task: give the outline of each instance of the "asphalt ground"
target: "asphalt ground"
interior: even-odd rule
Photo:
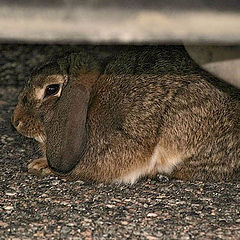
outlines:
[[[160,175],[154,179],[145,178],[132,185],[102,184],[96,184],[79,181],[71,182],[59,179],[53,176],[49,176],[42,178],[28,174],[27,166],[30,161],[38,156],[38,148],[34,141],[19,135],[12,127],[10,123],[12,112],[17,101],[17,97],[30,68],[56,52],[75,47],[69,46],[27,45],[13,45],[0,45],[0,164],[1,168],[0,181],[0,239],[128,239],[146,239],[150,240],[161,239],[240,239],[240,182],[221,182],[217,183],[201,182],[186,182],[169,179]],[[181,47],[176,47],[180,52],[185,50]],[[167,51],[173,47],[164,46]],[[103,47],[104,51],[110,47]],[[114,47],[115,51],[120,47]],[[102,48],[98,46],[94,49]]]

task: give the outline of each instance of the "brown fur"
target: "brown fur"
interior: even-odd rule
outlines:
[[[88,107],[87,122],[88,129],[86,150],[82,158],[78,162],[73,170],[64,176],[73,179],[79,179],[95,181],[124,181],[125,177],[136,170],[142,171],[140,175],[151,175],[159,171],[173,177],[188,180],[230,180],[239,178],[240,166],[240,95],[238,91],[221,83],[216,83],[214,78],[203,72],[180,74],[166,74],[147,72],[143,74],[144,68],[139,69],[138,65],[139,61],[146,63],[147,53],[142,53],[142,57],[134,54],[127,57],[123,54],[115,57],[102,69],[101,64],[97,59],[86,54],[80,56],[73,54],[44,67],[36,73],[20,95],[19,102],[14,112],[13,123],[20,133],[33,138],[37,127],[40,135],[47,135],[44,131],[46,125],[51,128],[51,119],[54,115],[57,108],[57,97],[51,97],[43,102],[34,99],[33,89],[44,85],[52,75],[57,74],[64,80],[66,75],[69,79],[67,84],[82,84],[88,88],[90,93],[90,99]],[[154,159],[152,168],[144,172],[143,170],[148,168],[151,158]],[[18,129],[17,124],[21,119],[24,127]],[[23,104],[23,96],[27,96],[28,104]],[[62,121],[58,117],[55,121]],[[26,119],[30,119],[28,125]],[[46,115],[49,118],[46,122]],[[172,165],[168,165],[172,160]]]

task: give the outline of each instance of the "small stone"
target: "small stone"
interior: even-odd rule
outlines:
[[[182,238],[180,239],[186,240],[190,239],[190,236],[189,235],[185,235],[180,237]]]
[[[81,231],[81,235],[85,237],[86,240],[86,238],[89,239],[93,239],[91,238],[92,234],[92,231],[88,229],[86,231],[82,232]]]
[[[72,227],[76,225],[73,223],[68,223],[67,226]]]
[[[62,205],[67,206],[71,206],[71,204],[70,203],[66,201],[63,201],[59,203]]]
[[[109,204],[105,206],[109,208],[114,208],[115,206],[116,205],[112,205]]]
[[[84,218],[84,221],[87,222],[92,222],[92,219],[86,218]]]
[[[156,240],[159,239],[153,236],[149,236],[151,235],[147,236],[146,235],[146,239],[151,240]]]
[[[12,207],[14,206],[4,206],[4,209],[8,211],[11,210],[15,209]]]
[[[59,184],[59,180],[53,180],[51,184],[54,185],[58,185]]]
[[[36,237],[44,237],[44,233],[39,231],[32,236]]]
[[[65,226],[63,226],[61,230],[62,235],[63,234],[68,234],[66,233],[70,232],[71,229],[69,227]]]
[[[16,192],[5,192],[5,195],[10,196],[15,196],[16,194]]]
[[[164,183],[169,182],[169,178],[167,176],[163,175],[158,175],[158,179],[159,181]]]
[[[149,213],[148,212],[147,217],[157,217],[157,214],[153,213]]]
[[[0,222],[0,227],[8,227],[10,225],[8,223],[1,221]]]

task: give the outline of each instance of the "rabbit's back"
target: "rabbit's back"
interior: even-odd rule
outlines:
[[[138,146],[147,152],[145,161],[151,162],[152,166],[151,172],[160,171],[177,177],[189,179],[221,179],[232,176],[234,172],[238,172],[240,165],[240,135],[239,126],[240,106],[238,93],[232,95],[208,82],[199,75],[176,76],[170,75],[161,76],[140,74],[142,75],[111,75],[99,80],[92,93],[92,98],[89,110],[89,119],[88,123],[93,133],[93,141],[89,140],[90,145],[95,143],[98,139],[100,143],[104,139],[109,142],[109,146],[119,144],[118,136],[136,142]]]

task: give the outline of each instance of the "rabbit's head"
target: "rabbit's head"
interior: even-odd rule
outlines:
[[[35,139],[40,142],[46,142],[46,133],[43,122],[46,121],[57,102],[62,98],[62,94],[67,85],[72,88],[76,88],[74,86],[80,85],[84,86],[89,91],[94,82],[97,78],[99,74],[100,68],[98,61],[92,56],[84,52],[82,53],[73,53],[63,57],[54,58],[54,59],[36,68],[32,73],[23,90],[20,94],[18,99],[18,103],[14,111],[12,119],[13,126],[23,135]],[[71,90],[68,91],[68,96],[65,95],[66,103],[71,97]]]

